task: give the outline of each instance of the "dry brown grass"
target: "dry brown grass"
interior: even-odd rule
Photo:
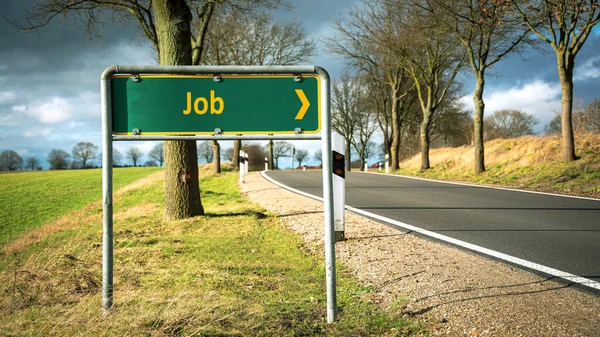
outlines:
[[[421,158],[420,153],[401,163],[400,174],[416,175],[449,180],[458,180],[492,184],[507,185],[513,187],[592,197],[600,197],[600,134],[581,134],[576,136],[576,153],[579,158],[576,162],[567,163],[560,161],[560,136],[526,136],[515,139],[496,139],[485,143],[485,158],[486,172],[479,175],[473,175],[474,159],[473,146],[466,146],[455,148],[440,148],[431,150],[430,155],[431,169],[425,172],[420,172]]]

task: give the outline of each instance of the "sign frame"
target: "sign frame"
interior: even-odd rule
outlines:
[[[110,66],[101,75],[102,152],[102,206],[103,210],[102,281],[102,304],[103,312],[107,312],[113,304],[113,252],[114,248],[113,229],[113,167],[112,158],[114,141],[187,140],[321,140],[323,157],[324,230],[326,279],[327,323],[335,322],[337,312],[334,225],[334,215],[332,159],[331,104],[330,77],[326,70],[317,66]],[[320,117],[320,134],[305,134],[300,130],[295,130],[295,134],[274,134],[226,135],[215,129],[214,135],[146,135],[134,132],[130,135],[113,135],[112,77],[120,75],[136,76],[145,75],[164,75],[167,74],[184,76],[201,75],[219,77],[223,75],[287,75],[296,76],[304,74],[312,74],[318,77],[320,84],[318,90]]]
[[[251,75],[246,74],[192,75],[170,74],[118,74],[112,76],[113,133],[119,135],[133,135],[136,128],[143,135],[213,135],[215,129],[221,129],[221,134],[295,134],[297,129],[301,129],[303,134],[317,134],[321,128],[320,78],[310,72],[284,75],[261,74]],[[191,112],[199,106],[192,103],[197,95],[201,93],[203,111]],[[217,106],[223,110],[213,114],[213,105]],[[235,126],[224,123],[229,117]],[[182,112],[184,105],[190,110]],[[220,101],[213,103],[213,98]],[[145,95],[144,91],[151,93]]]

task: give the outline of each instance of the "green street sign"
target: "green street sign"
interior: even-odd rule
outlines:
[[[303,133],[310,134],[318,133],[321,127],[320,82],[318,76],[310,74],[298,78],[292,75],[225,75],[216,77],[204,75],[193,76],[171,75],[142,75],[138,76],[116,75],[112,77],[112,123],[113,133],[119,135],[132,135],[134,129],[138,129],[141,135],[177,135],[214,134],[217,128],[224,134],[294,134],[299,127]]]

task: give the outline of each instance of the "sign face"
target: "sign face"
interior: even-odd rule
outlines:
[[[319,132],[321,127],[320,80],[316,75],[302,75],[299,81],[292,75],[222,75],[218,81],[212,76],[202,75],[194,76],[172,75],[141,75],[135,79],[127,75],[117,75],[112,78],[112,124],[114,134],[123,135],[132,135],[134,129],[138,129],[141,135],[175,135],[214,134],[217,127],[224,134],[293,134],[298,127],[303,133],[312,134]]]

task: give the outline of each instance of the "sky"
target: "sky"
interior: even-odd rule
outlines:
[[[156,65],[155,52],[136,28],[114,23],[104,24],[101,39],[89,39],[82,27],[69,20],[58,18],[45,27],[26,33],[16,30],[4,19],[0,18],[0,152],[7,149],[14,150],[24,158],[36,156],[44,168],[48,168],[47,155],[53,149],[63,149],[70,153],[73,146],[80,141],[89,141],[101,147],[100,76],[104,69],[113,65]],[[560,108],[561,93],[553,52],[546,47],[546,55],[533,50],[522,57],[514,55],[503,60],[492,69],[493,76],[487,77],[485,97],[486,114],[505,108],[518,109],[538,117],[539,123],[534,130],[540,132]],[[305,0],[291,2],[296,7],[291,10],[277,10],[273,13],[278,20],[296,18],[302,23],[309,37],[319,40],[323,37],[335,35],[331,20],[345,15],[350,7],[360,0]],[[575,95],[585,102],[594,97],[600,97],[600,34],[593,34],[576,58]],[[343,61],[325,52],[322,44],[317,44],[317,53],[310,63],[324,67],[335,80],[345,69]],[[1,0],[0,15],[10,20],[24,18],[24,8],[29,7],[36,0],[12,1]],[[156,142],[115,142],[115,146],[123,155],[130,146],[137,146],[146,154],[155,146]],[[471,77],[466,73],[461,77],[465,88],[463,100],[468,108],[472,109]],[[294,142],[295,147],[315,151],[320,149],[320,143],[315,141]],[[280,159],[280,166],[290,166],[291,158]],[[230,142],[223,142],[222,148],[232,147]],[[143,157],[142,164],[149,158]]]

